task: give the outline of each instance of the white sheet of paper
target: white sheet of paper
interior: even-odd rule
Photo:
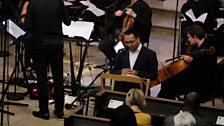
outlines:
[[[77,97],[66,95],[65,96],[65,104],[71,104],[76,98]],[[76,102],[72,105],[77,105],[77,102]]]
[[[120,101],[111,99],[109,102],[108,107],[109,108],[115,109],[120,106],[123,105],[123,101]]]
[[[69,6],[74,5],[70,2],[64,1],[64,4],[65,6]]]
[[[224,18],[218,18],[216,19],[217,23],[217,28],[216,26],[217,29],[222,25],[224,24]]]
[[[220,116],[218,116],[217,119],[216,124],[219,125],[224,125],[224,117]]]
[[[14,37],[16,38],[14,39],[17,39],[21,36],[26,34],[27,33],[16,24],[12,21],[9,19],[7,20],[8,24],[7,27],[7,31]],[[5,21],[1,24],[5,25]]]
[[[125,48],[122,42],[123,41],[119,41],[114,47],[115,52],[118,53],[119,50]]]
[[[86,39],[87,40],[89,40],[91,33],[93,30],[94,24],[93,22],[77,21],[72,21],[70,26],[66,26],[65,24],[62,24],[63,29],[63,33],[64,35],[68,35],[69,37],[73,37],[77,36],[78,37],[82,37]]]
[[[193,22],[199,21],[200,22],[204,23],[208,14],[209,13],[204,13],[197,18],[195,16],[192,9],[189,9],[186,13],[187,16],[190,17]]]
[[[88,0],[84,1],[81,1],[79,2],[86,6],[88,6],[87,10],[88,10],[95,14],[97,17],[102,16],[106,13],[102,10],[98,8]]]

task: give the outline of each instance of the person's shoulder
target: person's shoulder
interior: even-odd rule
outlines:
[[[155,51],[151,49],[144,46],[142,46],[142,50],[145,52],[152,53],[157,53]]]
[[[151,115],[147,113],[143,112],[139,112],[141,113],[138,113],[140,117],[141,116],[143,118],[147,118],[151,119]]]
[[[151,9],[150,5],[144,1],[142,0],[138,0],[141,5]]]
[[[173,122],[174,116],[175,115],[171,115],[167,117],[166,117],[163,123],[163,126],[170,126],[174,125],[174,120]]]
[[[206,117],[205,119],[203,115],[196,114],[192,114],[194,117],[196,121],[197,125],[198,126],[212,126],[212,122],[209,120],[206,119]]]

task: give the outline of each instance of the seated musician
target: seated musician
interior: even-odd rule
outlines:
[[[133,28],[139,31],[139,35],[141,43],[148,43],[149,41],[150,34],[151,28],[151,23],[152,11],[149,5],[143,0],[119,0],[118,3],[119,4],[117,8],[116,9],[115,15],[116,31],[119,31],[119,33],[116,33],[110,37],[105,39],[105,40],[100,41],[98,48],[103,52],[111,62],[116,55],[116,53],[113,47],[115,46],[117,41],[114,40],[117,39],[122,41],[123,34],[127,29],[132,28]],[[127,5],[128,2],[131,1],[131,4]],[[129,17],[128,20],[124,20],[128,18],[126,17]],[[119,34],[118,38],[117,35],[117,34]],[[123,6],[126,5],[128,6]]]
[[[184,55],[182,55],[183,60],[187,63],[189,63],[189,66],[185,69],[176,75],[164,81],[161,85],[161,89],[158,95],[158,97],[168,98],[173,99],[177,96],[181,95],[181,94],[185,95],[189,92],[194,91],[200,94],[203,103],[211,98],[212,88],[213,78],[216,67],[216,56],[214,47],[212,47],[207,39],[206,40],[205,30],[199,25],[194,24],[187,29],[187,32],[188,40],[193,49],[188,54]]]
[[[115,58],[114,63],[113,69],[112,69],[111,73],[124,75],[128,75],[137,76],[143,78],[148,78],[152,80],[155,80],[157,77],[157,73],[158,63],[156,54],[154,51],[143,46],[142,46],[138,32],[134,29],[130,29],[124,33],[124,44],[126,45],[127,49],[122,52],[119,52]],[[137,88],[135,84],[117,84],[116,82],[114,89],[114,90],[127,92],[132,88],[134,87]]]
[[[147,125],[151,124],[151,115],[150,115],[146,113],[142,112],[140,108],[145,105],[146,105],[145,97],[143,92],[139,89],[133,88],[127,93],[126,98],[126,104],[131,107],[132,110],[134,111],[136,119],[138,125]]]
[[[218,12],[218,0],[187,0],[183,5],[181,8],[181,13],[182,13],[185,20],[182,20],[181,25],[181,33],[182,39],[181,50],[181,54],[185,54],[184,53],[187,47],[187,37],[186,28],[196,22],[199,21],[201,22],[206,34],[212,34],[214,33],[214,29],[216,25],[215,19],[217,18]],[[197,19],[204,14],[207,13],[207,14],[203,20],[202,19],[200,20],[195,21],[193,17],[192,19],[193,16],[189,16],[189,10],[192,10],[193,14]]]

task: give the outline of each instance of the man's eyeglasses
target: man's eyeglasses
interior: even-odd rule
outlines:
[[[124,44],[128,46],[129,45],[133,45],[136,41],[137,39],[130,41],[124,41]]]

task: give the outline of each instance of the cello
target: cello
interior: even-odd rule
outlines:
[[[172,60],[175,59],[179,59],[165,66],[161,69],[158,72],[158,76],[156,80],[151,81],[150,86],[151,84],[151,87],[155,86],[176,75],[182,71],[189,67],[190,63],[186,62],[183,58],[184,57],[178,56],[177,57],[172,59]],[[215,47],[211,46],[211,47],[207,49],[203,49],[196,51],[191,52],[190,56],[191,55],[193,55],[198,53],[207,54],[214,54],[215,52]]]
[[[158,76],[156,80],[151,81],[150,86],[151,84],[151,87],[155,86],[168,79],[179,73],[187,68],[190,64],[184,61],[184,60],[181,56],[181,58],[165,66],[161,69],[158,72]]]

